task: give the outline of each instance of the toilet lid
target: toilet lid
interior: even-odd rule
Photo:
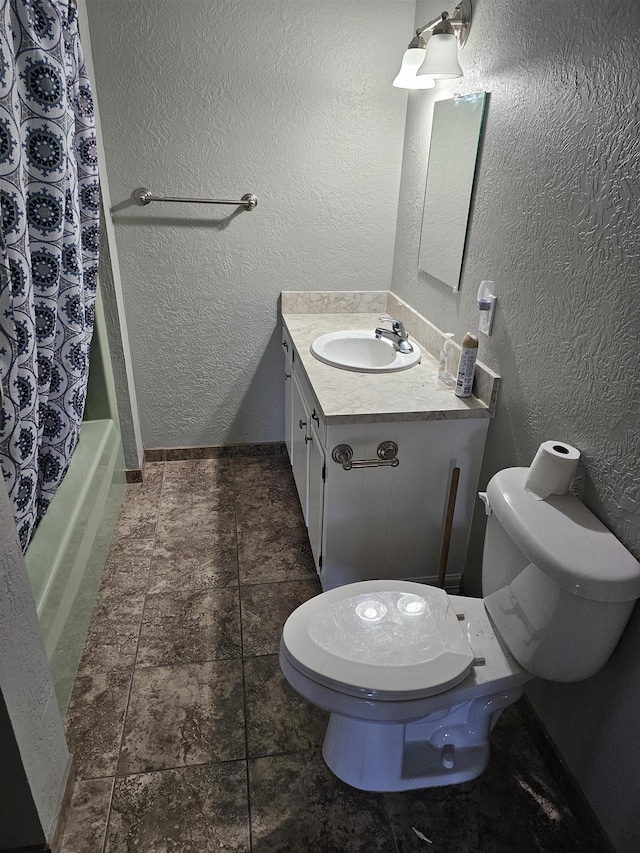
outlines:
[[[474,653],[445,592],[437,588],[411,582],[386,580],[355,583],[326,592],[307,601],[291,614],[284,626],[281,648],[292,666],[315,682],[347,694],[389,700],[403,700],[423,697],[443,692],[464,679],[474,663]]]

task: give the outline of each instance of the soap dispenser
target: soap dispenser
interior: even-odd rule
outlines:
[[[456,349],[452,340],[455,333],[444,333],[445,340],[440,351],[439,360],[438,377],[444,384],[450,387],[455,386],[456,382],[454,375],[454,361],[456,353]]]

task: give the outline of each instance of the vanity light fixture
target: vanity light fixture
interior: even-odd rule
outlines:
[[[464,76],[458,61],[458,50],[465,45],[471,28],[472,8],[471,0],[461,0],[454,8],[453,17],[446,10],[437,18],[416,30],[416,35],[409,45],[404,55],[400,71],[394,80],[393,85],[400,88],[415,89],[433,88],[436,79],[450,79]],[[427,43],[421,34],[430,31],[431,35]]]

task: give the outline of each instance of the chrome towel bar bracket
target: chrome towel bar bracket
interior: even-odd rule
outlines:
[[[241,200],[209,199],[155,196],[149,189],[143,187],[135,189],[132,195],[138,205],[145,206],[152,202],[168,202],[225,205],[244,206],[248,211],[257,208],[258,200],[254,194],[248,193],[242,196]]]
[[[355,468],[376,467],[385,466],[396,467],[400,464],[397,457],[398,447],[396,443],[392,441],[384,441],[377,447],[377,459],[353,460],[353,450],[351,446],[347,444],[340,444],[335,447],[332,452],[332,459],[339,464],[347,471]]]

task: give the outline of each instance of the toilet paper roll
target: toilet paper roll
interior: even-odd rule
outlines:
[[[524,485],[526,490],[532,493],[539,501],[551,495],[561,495],[567,493],[581,454],[576,448],[558,441],[545,441],[540,446],[532,462]]]

